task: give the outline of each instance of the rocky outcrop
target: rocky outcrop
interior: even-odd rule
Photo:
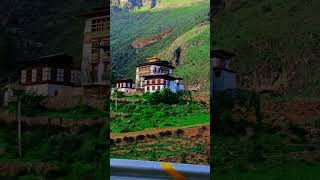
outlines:
[[[115,6],[122,8],[129,9],[133,9],[139,7],[143,7],[154,8],[158,2],[158,0],[112,0],[112,4],[110,5]]]
[[[158,35],[153,37],[145,38],[144,37],[138,38],[131,43],[133,44],[131,44],[133,48],[138,49],[145,47],[145,46],[153,44],[165,38],[172,32],[173,32],[173,28],[169,29],[169,30],[162,33]]]

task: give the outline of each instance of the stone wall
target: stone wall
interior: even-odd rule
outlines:
[[[55,109],[61,109],[72,108],[80,104],[85,104],[102,110],[104,107],[104,99],[102,98],[93,97],[89,96],[55,96],[51,97],[48,97],[45,103],[44,103],[46,108]]]

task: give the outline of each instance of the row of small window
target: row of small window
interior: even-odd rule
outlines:
[[[42,69],[42,81],[52,80],[51,79],[51,69],[52,68],[46,67]],[[57,69],[57,73],[56,80],[59,82],[64,82],[64,69]],[[22,83],[26,83],[27,79],[27,72],[26,70],[22,70],[21,73],[21,81]],[[31,82],[37,82],[37,69],[32,69]]]
[[[119,83],[121,84],[117,84],[117,88],[132,88],[132,84],[128,83]]]
[[[161,80],[157,79],[155,80],[145,80],[145,83],[146,85],[151,84],[164,84],[165,80],[164,82],[164,79],[159,79]],[[169,82],[170,81],[166,80],[166,84],[169,84]]]
[[[161,86],[151,86],[151,89],[150,86],[146,86],[146,90],[148,91],[151,90],[155,91],[156,90],[161,90]]]

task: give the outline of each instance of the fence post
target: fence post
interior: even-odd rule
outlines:
[[[21,160],[22,155],[21,150],[22,152],[21,147],[21,99],[19,95],[18,100],[18,110],[17,114],[18,126],[18,139],[19,153],[19,157]]]

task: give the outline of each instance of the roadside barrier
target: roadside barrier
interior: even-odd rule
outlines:
[[[160,162],[147,161],[135,160],[130,160],[110,159],[110,179],[113,180],[210,180],[210,166],[198,165],[183,164]]]

